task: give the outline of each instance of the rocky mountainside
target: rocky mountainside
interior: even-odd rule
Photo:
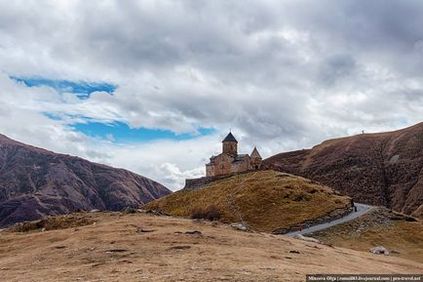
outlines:
[[[269,158],[264,161],[265,167],[299,175],[315,180],[343,192],[352,197],[358,202],[385,206],[401,212],[423,218],[423,122],[414,126],[397,131],[373,134],[364,134],[326,141],[310,149],[278,154]]]
[[[20,221],[37,219],[47,215],[63,214],[75,211],[96,209],[105,210],[120,210],[126,207],[135,207],[171,193],[166,187],[152,180],[128,171],[90,162],[80,158],[56,153],[17,142],[0,134],[0,228]]]

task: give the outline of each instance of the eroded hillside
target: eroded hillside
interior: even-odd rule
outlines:
[[[265,166],[282,171],[306,177],[320,182],[353,197],[354,201],[376,205],[383,205],[401,212],[419,217],[423,217],[423,122],[414,126],[398,131],[374,134],[364,134],[343,138],[325,141],[309,150],[304,150],[279,154],[269,158],[264,161]]]
[[[95,163],[76,157],[56,153],[24,144],[0,135],[0,227],[9,225],[20,221],[37,219],[47,215],[67,214],[74,211],[95,209],[106,210],[120,210],[126,207],[135,207],[170,193],[166,187],[152,180],[123,169],[118,169]]]

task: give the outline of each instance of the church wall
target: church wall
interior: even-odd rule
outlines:
[[[206,175],[209,176],[215,176],[219,175],[228,174],[232,172],[232,169],[231,164],[233,160],[234,159],[230,156],[225,154],[221,154],[214,159],[214,165],[209,169],[210,173]]]
[[[215,167],[212,165],[206,165],[206,176],[215,176]]]
[[[251,158],[251,169],[260,169],[262,160],[258,158]]]
[[[231,173],[243,172],[249,170],[250,168],[250,159],[248,158],[246,158],[242,161],[238,161],[234,163],[232,163]]]

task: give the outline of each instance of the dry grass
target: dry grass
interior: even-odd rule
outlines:
[[[98,224],[68,229],[26,233],[5,231],[0,232],[0,260],[1,280],[10,282],[25,281],[168,281],[304,281],[306,273],[408,273],[419,273],[423,268],[422,264],[398,258],[392,258],[340,248],[333,248],[322,245],[264,233],[252,233],[236,231],[225,225],[214,222],[198,222],[187,219],[154,216],[142,214],[117,214],[97,213],[89,216]],[[150,232],[138,232],[141,228]],[[189,232],[196,230],[202,232]]]
[[[153,210],[157,210],[173,216],[190,217],[193,211],[213,205],[219,209],[222,221],[227,223],[244,221],[253,229],[259,231],[270,232],[278,228],[283,228],[293,226],[307,220],[318,218],[337,209],[346,209],[351,201],[348,197],[337,195],[329,188],[300,177],[269,170],[238,175],[211,183],[206,187],[200,190],[186,191],[180,191],[147,204],[144,208]]]
[[[370,248],[381,245],[392,251],[391,256],[395,256],[417,261],[423,263],[423,222],[410,222],[403,220],[390,220],[387,218],[385,222],[381,224],[377,223],[372,213],[357,220],[322,231],[315,234],[313,236],[327,243],[337,246],[362,251],[368,251]]]

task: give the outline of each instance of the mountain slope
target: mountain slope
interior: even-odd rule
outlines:
[[[6,226],[20,221],[37,219],[46,215],[62,214],[80,210],[98,209],[103,210],[119,210],[128,206],[135,207],[170,193],[168,189],[157,182],[122,169],[117,169],[104,165],[93,163],[83,159],[67,155],[58,154],[42,149],[20,143],[0,134],[0,226]]]
[[[295,228],[305,222],[314,221],[323,217],[339,215],[348,212],[350,205],[350,198],[338,195],[329,188],[320,185],[304,178],[268,170],[237,175],[210,183],[200,190],[180,190],[170,195],[149,203],[144,208],[151,210],[157,210],[173,216],[182,216],[186,217],[193,216],[199,211],[213,207],[212,212],[219,211],[222,222],[244,222],[254,230],[268,232],[283,233],[285,229]]]
[[[315,180],[332,187],[354,198],[358,202],[385,206],[407,214],[411,214],[419,217],[423,217],[423,122],[414,126],[397,131],[373,134],[363,134],[350,137],[329,140],[308,150],[304,150],[278,154],[265,160],[264,165],[278,170],[303,176]]]
[[[410,221],[410,217],[390,211],[383,207],[379,207],[374,209],[360,218],[308,235],[330,245],[362,251],[367,251],[377,244],[385,247],[391,252],[391,256],[396,256],[423,263],[423,221]]]

